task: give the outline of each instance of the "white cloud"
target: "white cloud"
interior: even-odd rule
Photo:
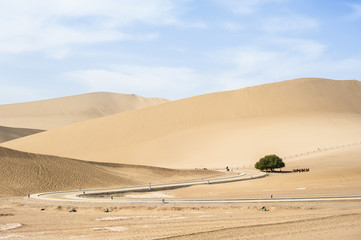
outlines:
[[[134,31],[128,34],[125,28],[139,23],[148,24],[179,24],[181,21],[177,19],[176,7],[172,0],[156,0],[148,1],[134,0],[130,1],[120,0],[57,0],[37,1],[15,0],[13,1],[0,1],[0,53],[19,53],[29,51],[37,51],[57,47],[63,48],[71,44],[86,44],[99,42],[127,40],[148,41],[157,38],[157,34],[152,32],[145,32],[137,33]]]
[[[110,69],[88,69],[69,72],[63,74],[63,77],[74,82],[79,83],[85,87],[87,91],[106,91],[126,93],[134,93],[150,97],[164,97],[172,99],[177,99],[185,96],[190,96],[199,88],[200,78],[192,69],[186,68],[156,67],[149,67],[125,65],[121,65]]]
[[[278,3],[288,1],[286,0],[214,0],[215,2],[224,6],[234,13],[237,14],[241,14],[246,15],[254,13],[256,11],[263,5],[271,3]]]
[[[277,17],[269,18],[264,22],[263,29],[267,32],[275,33],[282,32],[303,32],[316,29],[319,27],[319,23],[314,19],[309,17],[293,14],[286,17]]]

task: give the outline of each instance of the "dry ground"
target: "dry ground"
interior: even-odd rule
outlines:
[[[300,203],[244,204],[214,204],[208,205],[204,204],[180,205],[161,204],[143,205],[111,205],[77,204],[67,205],[63,203],[36,202],[17,198],[0,200],[1,205],[0,212],[0,239],[16,238],[31,239],[329,239],[361,239],[361,202],[334,202]],[[260,211],[261,206],[266,207],[269,211]],[[75,207],[78,212],[68,212]],[[11,229],[5,230],[6,227],[18,227]],[[107,208],[111,212],[104,212]]]
[[[19,197],[15,198],[8,197],[0,199],[0,239],[22,238],[27,239],[320,239],[335,240],[341,238],[355,240],[361,238],[361,201],[272,203],[202,204],[129,204],[101,203],[76,203],[50,202]],[[263,179],[223,184],[197,186],[160,192],[180,198],[236,198],[269,197],[270,192],[276,197],[291,197],[337,195],[360,195],[361,170],[360,166],[361,146],[352,146],[341,150],[335,150],[312,157],[290,161],[288,168],[299,167],[310,167],[311,171],[307,173],[275,173]],[[260,211],[262,206],[266,207],[270,211]],[[78,212],[68,212],[74,208]]]
[[[186,189],[178,189],[161,192],[179,198],[194,198],[192,199],[209,198],[269,198],[272,193],[274,197],[301,197],[324,196],[361,195],[361,145],[355,145],[339,149],[332,150],[312,155],[304,156],[295,160],[289,159],[286,163],[286,167],[283,171],[299,168],[310,168],[310,171],[302,173],[285,172],[281,173],[278,172],[272,173],[267,177],[250,181],[244,181],[218,185],[208,185],[196,186]]]

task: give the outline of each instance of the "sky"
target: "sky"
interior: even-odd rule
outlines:
[[[136,94],[146,97],[159,97],[174,100],[212,92],[237,89],[262,84],[304,77],[317,77],[344,80],[361,79],[361,0],[164,0],[0,0],[0,104],[6,104],[38,100],[101,91]]]

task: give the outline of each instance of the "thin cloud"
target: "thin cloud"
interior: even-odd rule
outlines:
[[[282,49],[292,54],[299,54],[306,58],[310,59],[314,59],[322,56],[322,55],[327,48],[327,46],[326,45],[321,43],[314,40],[299,38],[289,38],[279,37],[275,37],[273,38],[268,41],[276,46],[282,46]]]
[[[304,39],[275,39],[273,43],[283,48],[275,47],[271,50],[257,46],[243,46],[226,49],[214,52],[208,56],[223,62],[232,67],[216,76],[214,80],[215,85],[215,89],[231,90],[243,87],[256,85],[264,83],[304,77],[323,77],[337,79],[354,79],[361,75],[361,70],[359,67],[361,63],[361,59],[351,58],[330,59],[323,55],[326,46],[315,41]]]
[[[80,0],[76,1],[64,0],[53,0],[37,2],[32,2],[24,0],[17,0],[15,1],[1,1],[0,8],[0,53],[19,53],[33,51],[39,51],[50,48],[59,47],[65,47],[72,44],[88,44],[100,42],[119,41],[129,40],[134,41],[151,41],[157,38],[158,34],[154,32],[143,32],[127,31],[124,27],[130,27],[137,23],[159,25],[173,24],[178,23],[175,4],[169,0],[139,1],[141,0],[127,1],[107,0],[103,1],[95,0]]]
[[[233,22],[227,21],[223,23],[223,27],[227,30],[231,32],[236,32],[242,30],[246,29],[245,28],[245,26],[239,23],[235,22]]]
[[[267,32],[276,33],[291,32],[295,32],[299,33],[312,30],[315,30],[319,28],[319,24],[317,20],[309,17],[298,15],[293,14],[286,17],[275,17],[269,18],[264,21],[263,30]]]
[[[112,66],[107,69],[89,69],[73,71],[62,74],[62,77],[78,84],[81,84],[86,91],[109,91],[125,93],[134,93],[150,97],[162,97],[174,99],[180,98],[185,95],[191,96],[194,91],[198,90],[201,79],[195,71],[189,68],[176,68],[160,66],[150,67],[126,65],[115,66],[117,67]]]
[[[255,12],[261,7],[264,5],[272,3],[279,3],[287,1],[285,0],[241,0],[243,1],[235,0],[214,0],[214,2],[221,5],[225,7],[231,11],[236,14],[247,15],[251,14]]]
[[[3,83],[1,84],[0,93],[0,104],[10,104],[23,102],[34,101],[42,99],[50,98],[49,92],[45,90],[40,89],[27,86],[21,86]]]
[[[348,6],[352,9],[352,13],[350,15],[351,18],[356,19],[360,19],[361,17],[361,4],[350,3],[346,5]]]

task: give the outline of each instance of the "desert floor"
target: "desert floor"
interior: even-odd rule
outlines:
[[[42,202],[19,198],[0,199],[0,239],[143,239],[330,239],[360,239],[361,233],[361,203],[356,201],[324,202],[255,204],[184,204],[180,205],[164,204],[113,205],[109,204],[68,204],[53,202]],[[270,211],[260,211],[262,206],[266,207]],[[76,212],[69,211],[76,208]],[[110,212],[105,212],[107,208]]]
[[[2,197],[0,201],[0,239],[14,239],[18,238],[27,239],[329,239],[361,239],[361,201],[288,202],[284,203],[206,203],[183,204],[165,203],[133,204],[111,203],[73,203],[37,200],[20,197]],[[235,198],[267,198],[271,193],[276,197],[336,196],[355,195],[361,195],[359,161],[361,146],[352,146],[345,149],[317,154],[307,159],[296,159],[288,163],[288,169],[300,167],[311,167],[310,173],[273,173],[262,179],[221,184],[203,185],[157,192],[173,198],[204,199]],[[347,166],[341,163],[347,158]],[[262,212],[263,205],[268,210]],[[140,195],[145,193],[135,193],[133,195]],[[77,212],[70,212],[73,208]]]

